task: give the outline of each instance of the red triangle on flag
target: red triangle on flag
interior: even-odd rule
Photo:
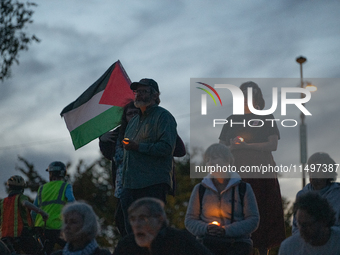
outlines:
[[[114,69],[111,74],[110,78],[108,82],[101,98],[99,104],[111,105],[115,106],[124,107],[129,101],[134,99],[134,95],[130,87],[131,82],[120,63],[119,60],[116,64]]]

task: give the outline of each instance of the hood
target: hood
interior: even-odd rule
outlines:
[[[241,182],[241,178],[239,174],[235,172],[232,172],[230,176],[230,179],[227,185],[222,192],[229,189],[234,186],[235,186]],[[204,177],[201,183],[206,187],[211,189],[217,192],[218,192],[215,186],[212,181],[213,177],[211,174],[209,174],[205,177]]]
[[[323,196],[334,191],[336,189],[340,189],[340,183],[339,183],[334,182],[329,185],[328,185],[324,188],[320,190],[314,190],[311,184],[309,182],[302,190],[303,192],[314,191],[320,193],[321,196]]]

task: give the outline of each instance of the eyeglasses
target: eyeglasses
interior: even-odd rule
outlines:
[[[139,90],[133,90],[134,95],[138,94],[143,95],[149,94],[151,91],[152,90],[141,89],[137,89]]]
[[[152,216],[148,215],[141,215],[137,216],[131,216],[129,217],[129,221],[131,225],[137,223],[143,224],[147,224]]]

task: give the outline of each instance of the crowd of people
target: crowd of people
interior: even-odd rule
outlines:
[[[186,153],[185,147],[177,131],[177,124],[170,112],[160,106],[160,92],[157,82],[151,79],[143,79],[130,85],[135,95],[135,100],[127,103],[124,108],[120,127],[102,135],[99,139],[100,150],[105,157],[112,161],[112,173],[115,192],[114,196],[118,199],[115,215],[116,225],[122,237],[113,251],[113,255],[132,254],[219,254],[251,255],[256,250],[260,255],[268,254],[271,248],[280,246],[279,254],[340,254],[340,204],[338,200],[340,189],[340,184],[335,182],[337,173],[314,173],[310,175],[310,183],[298,193],[294,204],[293,235],[286,239],[283,211],[279,184],[276,175],[271,173],[263,178],[227,172],[218,172],[210,173],[198,184],[193,188],[188,204],[185,219],[186,230],[179,230],[169,226],[164,207],[167,202],[167,194],[174,194],[176,186],[174,167],[174,157],[183,157]],[[9,196],[0,201],[1,225],[1,237],[0,248],[1,254],[21,253],[30,254],[75,255],[104,255],[111,254],[108,250],[101,248],[95,240],[99,230],[98,218],[90,205],[83,201],[75,201],[71,185],[65,179],[67,170],[64,163],[55,160],[47,167],[50,182],[40,186],[33,204],[23,192],[26,185],[22,176],[13,176],[8,179]],[[230,115],[227,120],[238,122],[241,117],[253,122],[248,127],[224,125],[219,138],[219,142],[208,146],[204,154],[204,162],[206,166],[234,166],[238,169],[244,166],[265,165],[276,166],[272,154],[277,148],[280,134],[275,122],[260,121],[267,119],[275,119],[273,115],[255,116],[248,107],[248,95],[252,96],[253,108],[260,110],[264,109],[265,103],[261,90],[255,82],[246,82],[240,86],[245,98],[245,115]],[[335,164],[334,160],[326,153],[315,153],[308,159],[308,165],[317,164]],[[42,234],[47,241],[41,246],[37,241]]]

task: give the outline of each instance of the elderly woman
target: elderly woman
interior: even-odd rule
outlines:
[[[111,254],[108,250],[102,249],[99,247],[95,239],[98,233],[99,225],[97,221],[97,217],[93,210],[91,206],[83,202],[75,202],[68,204],[64,207],[62,212],[63,220],[63,232],[65,239],[67,243],[63,250],[57,251],[51,255],[109,255]]]
[[[164,203],[159,199],[148,197],[147,197],[136,200],[128,209],[129,219],[133,232],[133,233],[123,238],[118,244],[113,254],[116,255],[130,255],[134,254],[143,255],[155,254],[170,255],[176,254],[177,255],[212,255],[207,248],[202,245],[192,236],[188,233],[183,231],[168,227],[168,223],[164,209]]]
[[[337,166],[334,160],[326,153],[321,152],[317,152],[310,156],[307,163],[309,170],[310,183],[306,185],[303,189],[298,192],[296,196],[297,198],[306,193],[310,191],[313,191],[320,194],[322,197],[326,198],[336,213],[335,226],[340,227],[340,205],[339,201],[340,193],[340,183],[334,182],[337,178]],[[298,228],[295,215],[294,214],[292,230],[293,234],[298,233]]]

